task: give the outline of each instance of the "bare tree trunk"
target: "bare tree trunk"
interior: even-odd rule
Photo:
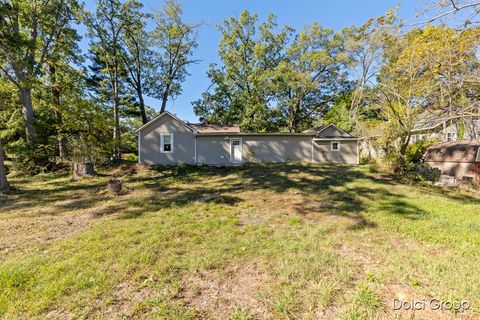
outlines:
[[[58,146],[59,150],[59,157],[61,162],[64,162],[67,157],[68,157],[67,142],[65,138],[64,134],[60,128],[57,133]],[[56,112],[57,122],[59,126],[60,127],[61,127],[63,123],[63,119],[61,114],[60,112]]]
[[[170,84],[167,84],[167,85],[163,94],[162,98],[162,102],[161,106],[160,113],[163,113],[165,111],[167,102],[168,101],[168,97],[170,92]]]
[[[114,103],[113,107],[114,111],[114,128],[113,132],[114,150],[114,159],[119,161],[120,157],[120,134],[121,136],[119,125],[120,127],[119,116],[119,108],[118,97],[114,98]]]
[[[3,143],[1,139],[0,140],[0,192],[6,192],[8,191],[10,187],[8,181],[7,181],[5,164],[4,163],[5,154],[3,148]]]
[[[145,124],[148,122],[148,119],[146,114],[144,100],[142,90],[140,87],[137,91],[137,93],[139,100],[139,107],[142,119],[142,123]]]
[[[86,163],[73,163],[73,179],[75,180],[80,178],[89,176],[93,176],[96,174],[94,168],[93,163],[89,162],[84,162]]]
[[[409,133],[407,136],[401,144],[399,152],[400,158],[403,161],[405,161],[406,156],[406,152],[409,144],[410,143],[410,139],[411,137]]]
[[[33,145],[37,143],[37,134],[34,122],[35,116],[34,116],[32,99],[31,96],[31,88],[25,86],[25,82],[27,81],[28,77],[28,73],[26,74],[22,71],[18,64],[12,62],[13,69],[15,74],[17,78],[17,85],[19,89],[19,94],[21,99],[22,107],[22,112],[25,124],[25,130],[26,134],[27,142]]]
[[[62,126],[63,128],[63,119],[61,111],[61,103],[60,98],[61,92],[60,85],[57,81],[55,64],[52,63],[49,67],[49,69],[51,80],[51,87],[53,100],[52,102],[57,120],[58,129],[57,132],[57,136],[60,162],[63,163],[67,156],[67,148],[66,141],[64,136]]]
[[[118,70],[119,68],[117,62],[113,67],[113,73],[110,78],[112,87],[112,93],[114,120],[113,134],[114,152],[113,156],[114,160],[121,160],[120,147],[121,136],[120,125],[120,118],[119,109],[120,105],[119,92],[119,85],[118,80],[119,82]]]
[[[37,140],[37,133],[34,124],[34,117],[33,106],[31,96],[31,89],[29,88],[21,87],[19,90],[22,103],[22,112],[25,123],[25,126],[27,141],[32,144],[35,144]]]
[[[289,126],[289,131],[292,132],[297,132],[300,120],[299,118],[300,116],[300,102],[298,101],[293,105],[291,107],[291,118]]]

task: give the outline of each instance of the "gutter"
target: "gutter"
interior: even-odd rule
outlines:
[[[200,132],[196,135],[201,136],[297,136],[312,137],[316,136],[316,134],[304,133],[300,133],[278,132],[265,133],[253,132],[203,132],[205,133]]]

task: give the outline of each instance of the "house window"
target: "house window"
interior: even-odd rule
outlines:
[[[167,133],[162,133],[160,136],[160,151],[163,153],[173,153],[173,134]]]
[[[452,141],[453,136],[451,132],[448,132],[447,135],[447,141]]]
[[[332,141],[331,144],[331,151],[340,151],[340,142],[336,141]]]

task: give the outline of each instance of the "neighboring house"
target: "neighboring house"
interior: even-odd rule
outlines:
[[[239,126],[226,126],[210,124],[190,124],[185,122],[168,112],[164,112],[135,131],[138,133],[138,163],[153,164],[178,164],[182,163],[193,164],[222,165],[239,164],[251,162],[308,162],[358,164],[358,138],[350,135],[335,125],[331,124],[299,133],[277,132],[273,133],[247,132],[241,132]]]
[[[433,113],[430,111],[426,111],[419,115],[412,131],[411,142],[413,143],[423,138],[434,139],[443,142],[465,140],[480,139],[480,121],[477,117],[471,116],[457,117],[449,115],[450,114],[454,115],[459,111],[455,108],[451,111],[445,111],[439,114]]]
[[[384,133],[382,129],[378,126],[374,127],[366,127],[362,128],[362,134],[363,138],[360,143],[360,156],[368,158],[380,158],[385,156],[385,150],[379,147],[380,143],[379,141]]]
[[[461,112],[457,107],[451,110],[438,113],[428,110],[425,111],[418,116],[411,131],[410,143],[414,143],[422,139],[434,140],[438,142],[443,142],[480,139],[480,117],[474,116],[457,116]],[[381,157],[385,155],[385,151],[380,146],[379,141],[383,134],[380,126],[370,128],[364,132],[364,138],[361,145],[361,155],[368,157]]]
[[[437,144],[427,149],[424,158],[424,162],[429,164],[432,167],[440,169],[442,173],[459,179],[480,179],[480,140],[466,140],[458,142],[446,142]]]

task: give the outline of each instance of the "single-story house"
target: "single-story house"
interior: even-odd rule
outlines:
[[[427,110],[420,114],[417,119],[412,130],[411,142],[413,143],[424,138],[431,139],[435,139],[441,142],[456,141],[476,139],[480,139],[480,119],[475,116],[459,115],[461,113],[458,107],[453,107],[450,109],[435,111]]]
[[[430,166],[441,170],[442,174],[454,177],[457,179],[462,180],[480,179],[480,140],[464,140],[457,142],[446,142],[433,145],[427,149],[424,158],[424,162],[429,164]]]
[[[323,126],[300,133],[280,132],[269,133],[257,132],[242,132],[239,126],[228,126],[212,124],[191,124],[183,121],[169,112],[164,112],[136,130],[138,134],[138,162],[146,164],[180,164],[233,165],[254,162],[268,163],[273,162],[305,162],[328,163],[358,164],[359,160],[358,143],[359,139],[349,134],[333,124]]]

